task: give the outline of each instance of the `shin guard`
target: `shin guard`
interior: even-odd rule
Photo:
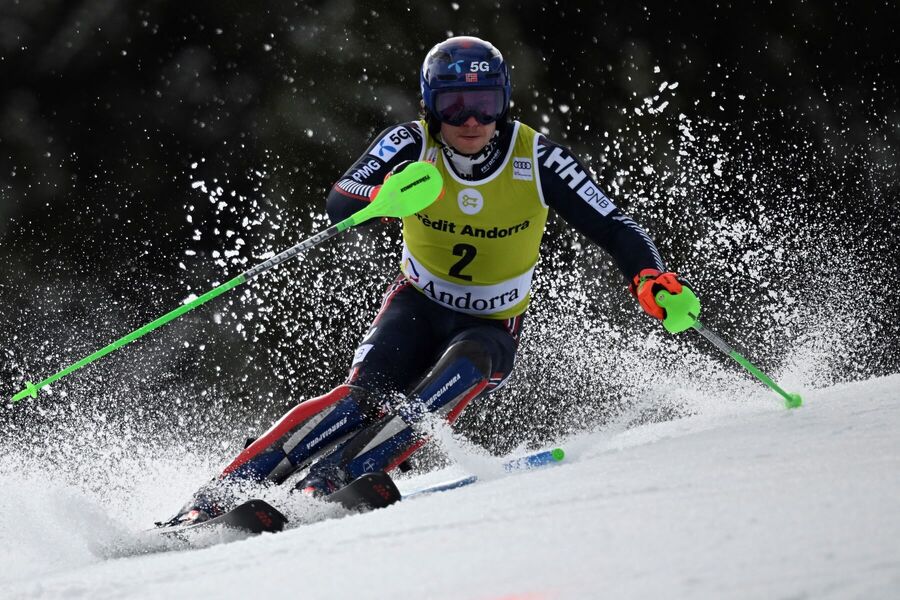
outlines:
[[[346,483],[368,472],[392,470],[425,443],[428,439],[415,426],[428,414],[439,415],[452,422],[459,416],[467,404],[487,387],[491,366],[490,357],[481,344],[470,340],[463,340],[451,346],[402,404],[392,413],[384,416],[358,433],[332,454],[313,465],[311,472],[319,476]]]
[[[303,467],[319,453],[332,447],[350,434],[375,421],[379,412],[366,391],[354,386],[343,385],[322,396],[308,400],[299,404],[286,414],[267,431],[246,448],[224,470],[220,478],[261,481],[266,480],[280,483],[298,469]]]

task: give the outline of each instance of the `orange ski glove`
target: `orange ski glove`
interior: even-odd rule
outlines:
[[[640,270],[629,287],[631,292],[638,300],[642,309],[655,318],[662,320],[666,317],[665,310],[656,303],[655,296],[658,291],[663,289],[673,294],[681,293],[683,287],[691,288],[686,281],[674,272],[661,272],[655,269],[648,269]]]

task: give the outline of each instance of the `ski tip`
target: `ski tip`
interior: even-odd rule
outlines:
[[[379,471],[365,474],[355,479],[350,483],[325,497],[326,501],[340,503],[345,509],[363,511],[384,508],[402,499],[402,495],[391,478],[387,473]]]

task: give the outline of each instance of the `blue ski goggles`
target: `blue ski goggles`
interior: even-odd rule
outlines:
[[[435,94],[434,106],[436,115],[441,122],[454,126],[459,126],[466,122],[470,116],[474,116],[479,123],[484,125],[495,122],[505,113],[505,100],[503,90],[499,88],[489,89],[479,89],[453,90],[440,91]]]

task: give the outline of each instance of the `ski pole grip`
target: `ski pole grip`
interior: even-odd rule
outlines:
[[[367,206],[350,217],[350,225],[354,226],[374,217],[404,218],[422,210],[432,204],[443,193],[443,181],[440,173],[433,163],[425,161],[418,161],[411,164],[385,181],[375,199]]]
[[[681,292],[674,294],[664,290],[657,292],[655,299],[658,305],[666,311],[666,316],[663,320],[664,327],[671,333],[679,333],[693,327],[698,320],[701,308],[699,300],[692,290],[683,286]]]

